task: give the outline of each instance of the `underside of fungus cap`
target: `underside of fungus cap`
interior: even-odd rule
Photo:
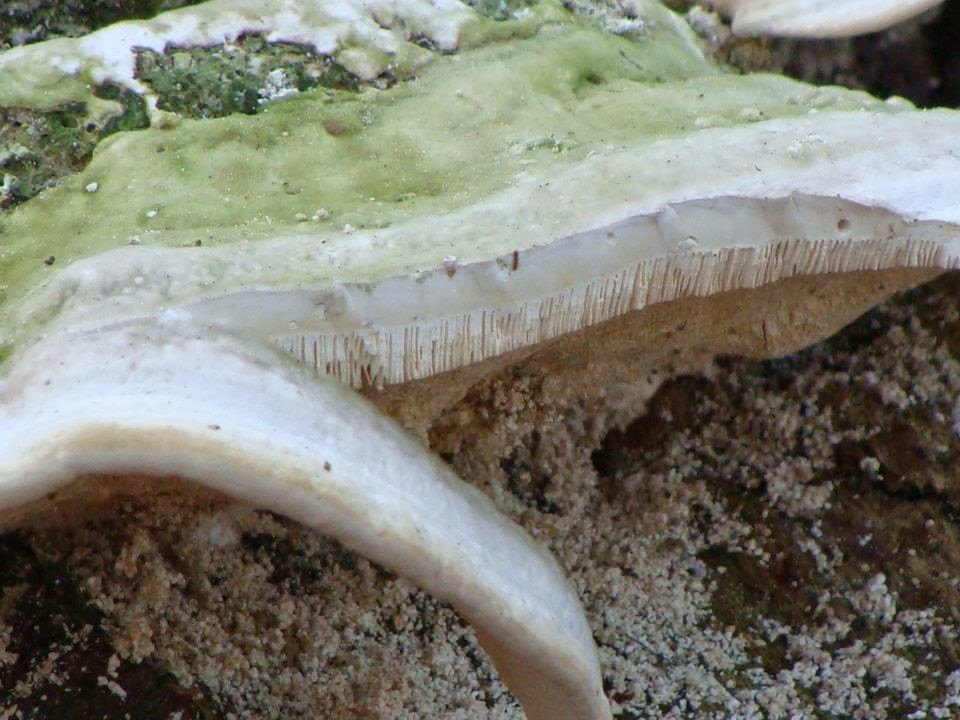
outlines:
[[[354,387],[397,385],[454,371],[596,327],[652,305],[830,274],[955,268],[960,260],[960,113],[930,112],[836,88],[815,88],[776,76],[727,74],[709,62],[685,21],[651,0],[620,6],[547,0],[495,3],[218,0],[160,16],[0,53],[0,108],[17,122],[2,156],[0,287],[0,515],[61,488],[79,475],[172,473],[319,527],[453,603],[472,624],[530,718],[609,718],[591,632],[561,570],[540,547],[388,420],[328,377]]]
[[[943,0],[715,0],[712,4],[732,18],[734,32],[739,35],[774,35],[813,38],[837,38],[876,32],[915,16],[939,4]]]

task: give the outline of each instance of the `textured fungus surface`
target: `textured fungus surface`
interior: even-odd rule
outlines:
[[[576,549],[507,500],[491,482],[497,456],[513,493],[545,516],[562,515],[563,501],[543,493],[550,479],[527,477],[521,455],[457,456],[477,421],[500,427],[474,450],[518,431],[542,403],[611,402],[593,432],[614,427],[649,400],[665,370],[702,369],[718,351],[773,355],[822,337],[883,297],[958,264],[960,118],[837,89],[815,89],[774,76],[732,76],[710,65],[688,25],[653,1],[625,7],[540,4],[473,8],[456,2],[361,3],[218,0],[144,21],[107,27],[84,37],[30,45],[0,53],[0,106],[34,124],[68,108],[70,118],[53,127],[62,147],[73,122],[90,136],[75,154],[3,148],[5,213],[0,233],[0,345],[5,375],[0,386],[0,502],[7,525],[85,517],[77,502],[146,485],[160,498],[133,500],[161,508],[167,484],[142,478],[181,477],[320,529],[459,609],[530,718],[604,718],[636,695],[601,671],[593,641],[623,647],[615,616],[591,602],[601,546]],[[370,404],[324,375],[354,386],[449,458],[488,495],[464,483]],[[795,490],[784,475],[770,492],[799,514],[830,489]],[[596,458],[599,476],[580,476],[609,495],[618,473],[603,442]],[[218,526],[227,544],[258,519],[246,515]],[[564,530],[610,542],[609,528],[587,528],[582,517]],[[219,496],[201,494],[202,512],[229,512]],[[523,387],[534,378],[545,384],[528,412]],[[50,160],[60,168],[25,182],[18,176]],[[144,129],[116,125],[139,106]],[[864,592],[887,605],[882,576]],[[605,394],[620,383],[627,391],[618,402]],[[146,658],[133,638],[125,657]],[[243,707],[246,699],[226,693],[222,703]],[[531,536],[548,540],[560,566]],[[741,642],[727,633],[725,643],[736,656]],[[574,589],[563,573],[581,573]]]
[[[599,644],[606,686],[618,719],[735,720],[754,713],[897,719],[923,709],[932,717],[951,718],[960,710],[958,603],[960,536],[956,525],[960,361],[957,275],[882,306],[830,341],[780,361],[725,359],[672,379],[641,370],[608,388],[587,387],[596,376],[510,373],[478,388],[431,432],[432,446],[555,554],[577,584]],[[83,526],[4,537],[1,695],[26,718],[85,718],[94,713],[165,718],[179,709],[187,717],[396,718],[453,717],[465,720],[519,720],[521,713],[465,625],[450,609],[396,576],[297,523],[212,500],[188,500],[174,484],[153,498],[126,497],[109,514]]]
[[[883,29],[919,14],[943,2],[943,0],[715,0],[713,4],[732,16],[734,33],[748,35],[771,34],[802,37],[829,38],[870,33]]]

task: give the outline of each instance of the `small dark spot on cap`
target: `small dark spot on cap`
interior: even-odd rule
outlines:
[[[849,219],[846,218],[842,218],[838,221],[837,226],[838,230],[847,230],[851,224]]]
[[[328,134],[335,136],[343,135],[347,130],[346,126],[336,121],[329,121],[324,124],[324,128]]]
[[[212,430],[217,431],[221,429],[221,426],[218,424],[212,424],[208,425],[208,428]]]
[[[331,469],[331,464],[328,462],[324,462],[323,467],[324,470],[326,471],[330,471]]]
[[[55,262],[55,256],[51,255],[44,260],[44,264],[48,266],[52,266]]]
[[[194,241],[194,246],[199,247],[202,245],[202,239],[198,239]]]
[[[519,266],[519,253],[516,249],[512,253],[512,268],[511,266],[512,271],[518,270]]]

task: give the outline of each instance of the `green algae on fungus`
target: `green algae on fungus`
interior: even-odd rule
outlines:
[[[201,242],[207,247],[277,235],[282,226],[295,235],[306,232],[297,217],[327,210],[336,229],[379,227],[450,210],[510,186],[519,173],[530,173],[532,161],[539,175],[609,147],[677,135],[699,127],[741,124],[747,108],[755,119],[806,114],[811,108],[851,109],[882,106],[862,94],[815,90],[771,75],[737,79],[709,67],[686,33],[678,34],[654,12],[647,37],[638,42],[607,33],[565,12],[565,21],[550,23],[534,36],[480,48],[423,66],[414,82],[355,97],[310,92],[264,108],[257,118],[230,117],[128,135],[100,145],[94,161],[57,193],[35,200],[9,219],[7,246],[29,242],[30,254],[8,253],[0,261],[0,271],[25,290],[41,270],[29,259],[54,254],[73,259],[136,242],[177,247]],[[565,158],[553,158],[543,149],[556,142],[571,150]],[[36,237],[57,238],[56,253],[37,246]],[[95,194],[81,192],[91,183],[99,184]],[[289,187],[302,188],[298,194],[281,197]],[[327,244],[342,242],[338,232]]]
[[[356,91],[362,82],[383,87],[397,76],[407,76],[426,59],[429,28],[443,28],[443,23],[421,18],[423,28],[412,26],[406,44],[365,31],[368,41],[356,45],[351,37],[332,38],[307,32],[319,8],[291,33],[292,42],[267,42],[256,34],[257,23],[269,25],[270,19],[258,17],[251,3],[246,16],[221,18],[214,2],[205,8],[189,9],[140,24],[137,36],[125,35],[125,25],[108,28],[85,38],[51,40],[41,47],[19,48],[0,58],[0,106],[6,113],[31,117],[24,130],[32,136],[28,158],[7,150],[0,157],[3,165],[0,206],[19,203],[56,184],[58,179],[85,166],[98,142],[116,130],[142,129],[150,124],[143,111],[166,124],[174,121],[160,110],[189,117],[215,117],[233,112],[255,112],[262,103],[319,85]],[[25,124],[17,117],[2,125],[14,135]],[[449,50],[451,38],[445,35],[432,45]],[[332,55],[339,53],[354,71],[337,61]],[[448,7],[447,16],[465,15]],[[140,14],[151,14],[149,7],[140,7]],[[11,139],[0,137],[6,147]]]
[[[91,87],[110,81],[142,94],[153,114],[157,99],[136,77],[136,49],[162,53],[168,47],[200,47],[235,43],[243,37],[265,33],[265,40],[311,47],[319,54],[330,58],[366,82],[391,69],[405,75],[433,54],[421,46],[425,41],[441,52],[454,51],[464,36],[482,37],[477,28],[498,24],[478,16],[458,2],[447,1],[417,8],[417,12],[399,20],[389,2],[372,2],[360,8],[337,0],[258,2],[254,0],[215,0],[166,13],[147,21],[117,23],[80,38],[61,38],[35,45],[13,48],[0,55],[0,103],[46,109],[72,101],[92,102]],[[101,104],[100,111],[107,112],[111,106]]]
[[[0,521],[19,522],[50,507],[110,475],[179,476],[304,522],[410,578],[460,610],[530,718],[610,718],[591,628],[562,570],[543,548],[373,406],[326,375],[373,395],[385,385],[403,385],[411,394],[397,400],[428,416],[498,363],[521,360],[547,347],[578,359],[584,331],[620,344],[642,336],[648,305],[683,314],[682,299],[791,283],[780,305],[731,306],[720,323],[680,317],[675,347],[773,354],[820,336],[850,313],[927,273],[960,265],[960,206],[950,188],[960,185],[960,115],[927,113],[836,89],[814,89],[776,76],[726,76],[707,62],[688,26],[651,0],[625,11],[541,2],[511,19],[492,20],[450,0],[269,2],[217,0],[148,21],[0,54],[0,68],[35,58],[15,79],[0,73],[0,98],[10,105],[49,109],[65,102],[95,102],[85,81],[109,82],[143,98],[152,127],[108,136],[81,171],[9,212],[0,245],[0,277],[7,286],[0,308],[0,342],[14,346],[0,390]],[[360,92],[315,88],[247,113],[193,120],[161,108],[160,84],[136,76],[135,46],[189,65],[194,57],[175,48],[254,37],[311,48],[366,85]],[[403,80],[383,89],[372,86],[386,73]],[[117,114],[116,102],[100,99],[105,118]],[[611,340],[611,320],[630,329]],[[870,283],[846,274],[873,271]]]

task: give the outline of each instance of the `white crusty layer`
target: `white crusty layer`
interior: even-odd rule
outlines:
[[[733,31],[739,35],[774,35],[815,38],[836,38],[863,34],[882,30],[934,7],[944,0],[714,0],[714,5],[733,18]]]

